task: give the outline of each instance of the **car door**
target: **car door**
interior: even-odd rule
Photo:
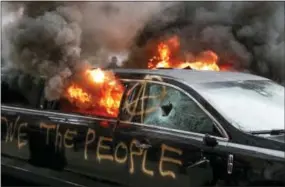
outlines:
[[[43,80],[19,73],[16,75],[12,74],[10,75],[6,74],[2,75],[1,86],[3,86],[1,92],[2,93],[1,102],[2,106],[1,107],[1,154],[10,157],[14,157],[25,160],[29,160],[28,138],[28,134],[29,124],[34,123],[30,116],[25,115],[25,110],[40,109],[39,102],[42,93],[43,85]]]
[[[50,116],[50,122],[56,124],[56,123],[60,124],[60,133],[65,137],[66,132],[70,132],[69,138],[73,134],[72,142],[69,141],[69,145],[63,145],[67,143],[62,144],[67,164],[66,168],[76,173],[78,173],[97,179],[112,182],[115,184],[126,184],[125,182],[128,175],[122,171],[124,170],[114,162],[112,146],[113,144],[113,130],[116,123],[116,118],[112,118],[96,116],[86,116],[75,113],[72,113],[72,104],[68,102],[69,110],[71,112],[62,112],[61,107],[65,108],[64,104],[67,104],[66,101],[59,104],[51,104],[49,110],[53,111],[57,111],[57,114]],[[55,109],[54,106],[60,106]],[[54,136],[57,136],[56,130]]]
[[[112,135],[116,119],[94,116],[85,116],[78,114],[61,111],[58,101],[46,101],[43,92],[44,84],[41,84],[37,91],[35,85],[31,86],[31,91],[23,96],[19,90],[13,92],[13,99],[7,96],[12,93],[9,87],[3,92],[6,96],[4,102],[10,106],[2,106],[1,109],[2,114],[1,121],[3,124],[1,127],[1,135],[2,155],[6,155],[10,157],[16,157],[27,161],[34,166],[38,166],[54,170],[67,171],[86,176],[92,179],[96,179],[115,182],[113,184],[124,183],[128,175],[121,170],[123,169],[119,167],[113,162],[112,149]],[[73,108],[69,104],[68,108]]]
[[[200,185],[213,184],[219,177],[213,171],[220,170],[221,175],[226,172],[227,154],[225,151],[226,142],[217,128],[215,123],[195,102],[191,97],[178,88],[161,82],[149,81],[135,84],[127,93],[123,101],[120,121],[115,131],[116,142],[123,142],[129,146],[128,168],[125,169],[130,175],[129,182],[131,186],[145,186],[149,185],[164,186],[173,186],[177,185],[182,186]],[[219,145],[205,144],[205,137],[214,137],[219,140]],[[211,135],[205,136],[206,133]]]

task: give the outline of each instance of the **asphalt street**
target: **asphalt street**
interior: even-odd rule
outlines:
[[[5,174],[1,174],[1,186],[39,186],[39,184],[31,183],[33,182],[29,181],[13,177],[13,176]]]

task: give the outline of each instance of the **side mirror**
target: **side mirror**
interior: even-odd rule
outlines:
[[[203,139],[203,143],[207,146],[212,147],[214,147],[218,145],[218,142],[216,138],[212,137],[211,137],[207,134],[206,134]]]

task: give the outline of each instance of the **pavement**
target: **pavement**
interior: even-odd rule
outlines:
[[[40,184],[33,183],[33,182],[18,178],[11,176],[13,175],[1,174],[1,186],[40,186]]]

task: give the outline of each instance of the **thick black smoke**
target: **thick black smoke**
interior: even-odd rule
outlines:
[[[285,15],[284,10],[284,2],[183,2],[174,6],[160,14],[147,25],[138,39],[139,46],[134,51],[131,56],[131,60],[127,62],[127,66],[133,66],[146,67],[146,64],[135,64],[139,61],[142,63],[150,56],[145,57],[141,51],[147,54],[148,48],[148,44],[155,39],[175,34],[180,37],[182,48],[185,52],[196,54],[204,50],[209,49],[215,51],[220,58],[220,63],[230,63],[235,69],[242,70],[246,70],[267,77],[276,81],[285,83],[285,77],[284,66],[285,62],[284,57],[284,19]],[[167,19],[170,17],[175,19]],[[145,58],[144,60],[139,60]]]
[[[215,51],[220,58],[220,63],[230,63],[235,68],[239,70],[245,69],[280,82],[284,82],[284,2],[183,2],[179,3],[165,2],[54,2],[11,2],[4,5],[2,1],[2,57],[5,62],[1,64],[6,68],[14,68],[36,76],[43,75],[49,78],[46,87],[46,97],[51,100],[59,97],[66,79],[72,74],[91,64],[97,66],[105,66],[110,53],[127,52],[130,56],[124,67],[146,67],[149,43],[157,38],[175,34],[180,37],[183,52],[196,54],[207,49]]]
[[[75,69],[80,60],[81,27],[80,29],[81,14],[75,6],[61,6],[56,7],[50,11],[46,11],[44,10],[37,15],[32,15],[28,8],[24,10],[23,14],[21,18],[12,23],[8,29],[9,33],[6,34],[9,42],[7,47],[9,51],[8,58],[10,68],[22,70],[24,72],[36,76],[46,76],[48,79],[45,92],[48,99],[57,99],[60,92],[64,84],[63,80],[71,75],[71,71]]]
[[[66,80],[75,72],[94,64],[98,66],[106,65],[108,58],[108,53],[113,52],[118,52],[129,49],[138,33],[153,14],[161,10],[165,6],[158,2],[123,2],[119,3],[105,2],[29,2],[17,3],[11,2],[7,4],[2,4],[2,10],[5,10],[7,16],[10,12],[9,18],[13,18],[10,22],[6,21],[2,31],[5,41],[2,45],[4,53],[3,57],[5,62],[1,64],[7,69],[17,69],[34,76],[45,76],[48,80],[46,84],[45,91],[46,98],[49,100],[59,99]]]

